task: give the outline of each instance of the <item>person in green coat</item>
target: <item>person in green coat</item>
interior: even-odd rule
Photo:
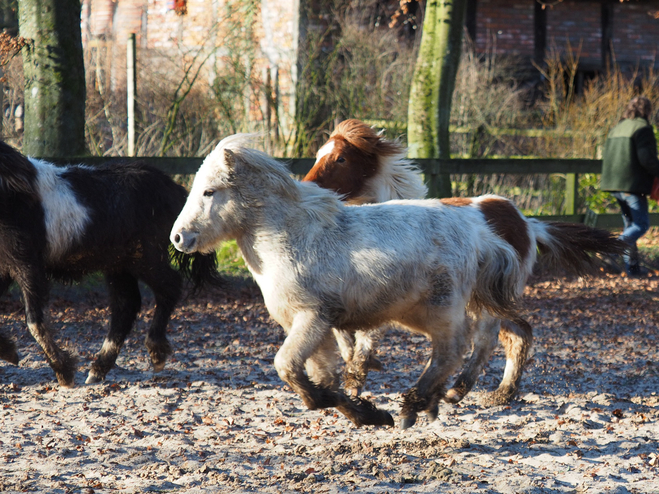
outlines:
[[[619,238],[630,245],[629,251],[624,257],[626,269],[630,276],[638,276],[642,274],[640,266],[636,242],[649,228],[649,217],[647,197],[650,193],[654,177],[659,175],[659,159],[657,155],[657,146],[653,128],[650,122],[652,111],[652,105],[649,99],[639,95],[628,103],[621,120],[608,134],[604,147],[601,189],[610,192],[616,199],[621,208],[624,222],[624,230]]]

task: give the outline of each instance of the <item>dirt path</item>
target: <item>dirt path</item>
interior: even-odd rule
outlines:
[[[19,368],[0,362],[0,491],[5,492],[303,492],[451,492],[460,493],[623,492],[659,492],[659,352],[658,348],[659,278],[632,280],[610,276],[589,281],[539,282],[527,289],[528,316],[536,334],[534,358],[528,364],[520,396],[508,407],[482,408],[478,400],[499,381],[504,361],[498,350],[474,391],[459,406],[441,405],[438,420],[429,424],[425,418],[405,432],[396,429],[356,428],[334,410],[309,411],[279,379],[271,363],[284,334],[268,317],[259,294],[252,289],[210,294],[186,301],[176,312],[169,335],[177,353],[164,372],[153,375],[142,342],[151,309],[147,311],[104,384],[83,385],[91,359],[102,343],[107,315],[102,291],[60,288],[52,303],[52,324],[81,358],[75,390],[57,388],[54,376],[25,329],[20,301],[15,297],[0,300],[0,325],[16,334],[22,359]],[[391,331],[379,349],[385,372],[371,374],[367,395],[397,418],[402,394],[421,371],[429,346],[423,337]]]

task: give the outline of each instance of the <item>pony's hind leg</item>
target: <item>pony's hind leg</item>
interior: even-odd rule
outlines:
[[[101,349],[92,365],[86,380],[87,385],[102,381],[115,364],[117,358],[127,336],[131,330],[141,306],[141,298],[137,279],[129,273],[122,272],[120,273],[107,273],[106,278],[110,301],[110,327]]]
[[[14,278],[22,291],[25,305],[27,326],[32,335],[43,350],[50,366],[55,373],[60,386],[73,387],[76,368],[76,359],[67,351],[60,348],[55,341],[45,321],[44,309],[46,305],[48,290],[48,283],[43,269],[29,269],[25,266],[25,270],[16,271]]]
[[[497,343],[497,337],[499,333],[500,321],[484,311],[475,323],[475,330],[473,338],[473,351],[466,365],[456,380],[452,388],[447,391],[444,400],[449,403],[457,403],[462,400],[471,389],[476,382],[483,368]]]
[[[304,372],[305,364],[310,357],[318,358],[317,352],[322,352],[331,334],[331,327],[314,312],[301,312],[296,315],[283,345],[277,353],[274,363],[279,376],[299,395],[307,407],[312,410],[326,408],[335,407],[356,425],[393,425],[393,419],[389,413],[379,410],[370,403],[364,400],[352,400],[342,393],[325,386],[315,385]]]
[[[506,358],[506,363],[504,371],[504,375],[498,389],[493,392],[484,400],[484,404],[492,406],[503,405],[508,404],[518,391],[523,372],[523,368],[527,360],[532,343],[533,338],[531,326],[524,320],[519,318],[514,321],[503,320],[499,334],[499,338],[504,347]]]
[[[154,372],[162,371],[168,358],[172,352],[172,348],[166,336],[166,331],[169,320],[181,296],[182,290],[182,280],[180,275],[167,263],[162,263],[156,269],[152,268],[147,270],[141,275],[141,279],[152,289],[155,297],[155,306],[154,315],[147,333],[145,344],[149,353]]]
[[[403,395],[403,404],[401,412],[401,429],[406,429],[414,425],[420,412],[427,412],[433,421],[437,416],[439,399],[443,398],[446,380],[459,364],[464,353],[466,337],[469,333],[469,324],[462,304],[462,314],[457,307],[452,309],[453,314],[447,314],[440,308],[427,311],[428,322],[420,324],[410,324],[430,336],[432,343],[432,351],[430,359],[416,385]]]

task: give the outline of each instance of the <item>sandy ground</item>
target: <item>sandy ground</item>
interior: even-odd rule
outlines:
[[[510,493],[587,492],[642,493],[659,492],[659,420],[658,277],[636,280],[610,276],[586,281],[538,281],[526,291],[527,315],[536,333],[533,358],[529,361],[519,397],[506,407],[483,408],[479,400],[497,385],[504,361],[498,349],[473,392],[458,406],[441,404],[438,420],[430,423],[423,417],[412,429],[357,427],[333,410],[311,411],[279,380],[272,363],[284,332],[270,320],[258,292],[248,286],[187,299],[177,310],[169,332],[176,355],[161,374],[152,374],[142,342],[152,311],[148,297],[138,325],[104,384],[83,385],[93,355],[100,349],[107,322],[106,299],[102,288],[56,288],[51,304],[52,322],[60,340],[79,353],[78,388],[59,389],[40,351],[26,331],[21,303],[16,295],[0,300],[0,324],[16,336],[22,357],[19,367],[0,362],[0,491],[7,492],[319,492],[401,492]],[[379,351],[385,371],[371,374],[366,395],[397,418],[402,394],[420,373],[430,347],[423,337],[390,331]]]

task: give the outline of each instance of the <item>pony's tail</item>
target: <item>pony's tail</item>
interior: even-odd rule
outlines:
[[[192,254],[185,254],[171,247],[170,251],[172,260],[178,269],[186,278],[192,282],[193,288],[193,294],[205,287],[226,287],[226,281],[219,273],[217,267],[217,258],[214,252],[207,254],[196,253]]]
[[[529,218],[529,224],[535,232],[539,255],[539,263],[551,269],[563,269],[575,275],[584,275],[593,274],[602,263],[597,256],[622,255],[628,247],[626,243],[620,240],[609,231],[590,227],[577,223],[549,222],[545,223]]]
[[[518,304],[523,288],[524,275],[520,259],[514,249],[501,239],[491,240],[483,250],[480,258],[475,288],[468,309],[477,313],[484,309],[505,319],[512,320],[520,319],[518,313]]]

